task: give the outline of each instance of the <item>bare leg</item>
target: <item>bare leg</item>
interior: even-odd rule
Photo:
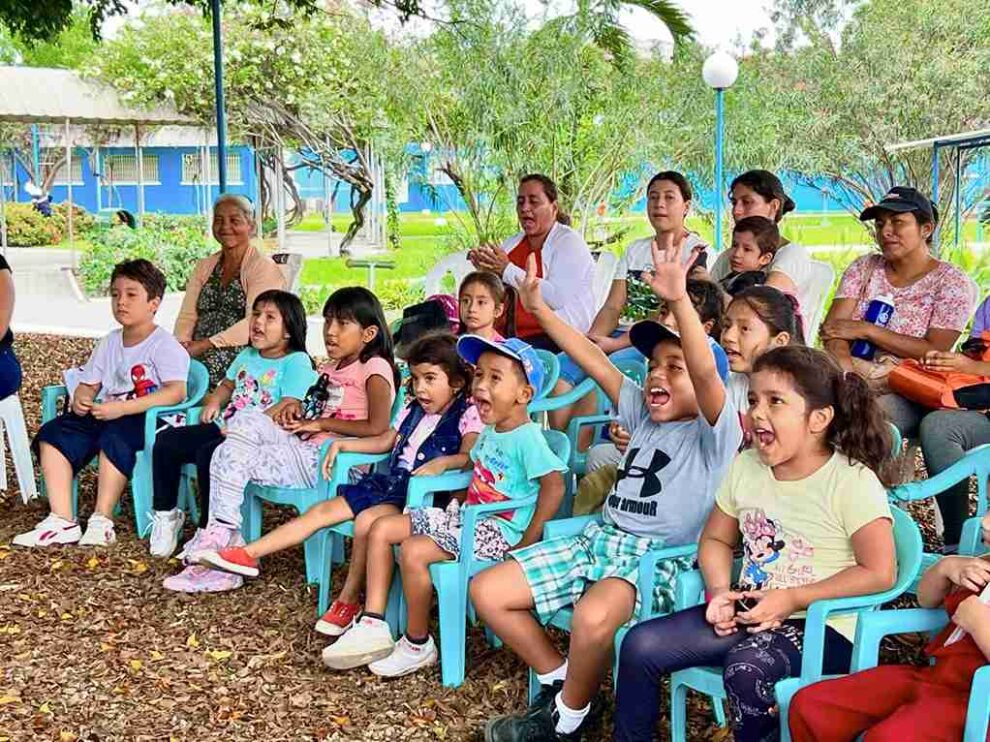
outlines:
[[[411,521],[408,515],[398,514],[379,518],[371,527],[368,538],[367,555],[367,578],[365,612],[384,615],[386,609],[388,594],[394,567],[392,548],[411,536]]]
[[[582,709],[589,703],[598,690],[612,652],[615,634],[619,627],[632,617],[635,606],[636,591],[631,584],[618,578],[608,578],[591,586],[576,604],[572,621],[567,675],[562,692],[562,700],[570,709]]]
[[[253,558],[258,559],[278,551],[298,545],[322,528],[352,519],[353,514],[346,500],[340,496],[316,504],[299,516],[271,531],[245,547],[246,552]]]
[[[429,572],[429,566],[436,562],[452,560],[453,555],[440,548],[432,538],[424,535],[416,535],[404,540],[401,545],[399,559],[402,581],[402,586],[407,606],[407,635],[413,639],[421,639],[427,636],[430,609],[432,605],[433,585]]]
[[[561,666],[564,660],[551,643],[544,629],[531,613],[534,606],[532,593],[520,565],[510,557],[504,562],[481,573],[470,582],[470,594],[479,616],[529,666],[539,674],[549,673]]]
[[[359,602],[365,579],[368,547],[368,536],[372,526],[379,518],[400,513],[399,509],[392,505],[384,504],[369,508],[363,511],[355,518],[354,527],[354,537],[352,542],[350,563],[345,581],[338,596],[338,600],[345,603],[353,604]]]
[[[95,513],[102,515],[107,518],[112,520],[114,510],[128,482],[128,478],[120,472],[105,454],[101,452],[98,459],[98,469],[97,496],[95,508]]]
[[[41,442],[39,450],[39,457],[49,501],[49,506],[52,513],[68,520],[74,520],[72,510],[72,484],[73,476],[71,464],[60,451],[46,442]]]

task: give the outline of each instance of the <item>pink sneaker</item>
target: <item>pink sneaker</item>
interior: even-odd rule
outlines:
[[[239,575],[213,569],[200,565],[190,565],[178,574],[170,576],[163,581],[163,587],[171,591],[191,593],[210,592],[220,592],[233,590],[242,586],[244,578]]]

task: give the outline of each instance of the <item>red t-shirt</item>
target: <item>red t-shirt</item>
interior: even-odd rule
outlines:
[[[926,653],[935,659],[933,671],[939,682],[962,691],[968,691],[972,684],[972,680],[976,670],[989,663],[971,635],[967,634],[949,646],[943,644],[956,627],[951,621],[925,648]],[[961,589],[948,594],[944,601],[944,607],[950,618],[964,600],[976,593]]]
[[[543,330],[536,319],[524,309],[517,293],[515,299],[514,313],[515,317],[515,336],[523,339],[534,336],[543,334]],[[520,242],[508,253],[510,263],[525,270],[528,257],[531,253],[535,253],[537,257],[537,276],[543,278],[543,268],[541,254],[541,250],[533,250],[527,237],[525,235]],[[505,327],[499,327],[503,334],[507,334]]]

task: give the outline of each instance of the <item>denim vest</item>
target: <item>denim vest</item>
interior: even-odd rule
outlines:
[[[460,450],[462,436],[459,430],[460,420],[470,404],[464,392],[459,394],[444,414],[436,427],[422,444],[416,454],[412,466],[413,470],[437,457],[457,454]],[[419,402],[414,399],[410,405],[409,411],[399,428],[396,439],[389,462],[389,469],[394,470],[400,466],[400,456],[409,438],[426,414]]]

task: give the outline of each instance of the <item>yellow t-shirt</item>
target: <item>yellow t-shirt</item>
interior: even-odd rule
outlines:
[[[717,506],[726,514],[738,520],[744,547],[743,568],[738,582],[754,589],[779,589],[800,586],[824,580],[856,563],[851,537],[860,528],[878,518],[891,518],[886,491],[873,471],[837,452],[817,471],[800,481],[776,481],[771,469],[760,461],[754,449],[738,454],[716,497]],[[828,624],[852,641],[855,634],[855,615],[829,618]],[[801,611],[795,618],[806,615]]]

